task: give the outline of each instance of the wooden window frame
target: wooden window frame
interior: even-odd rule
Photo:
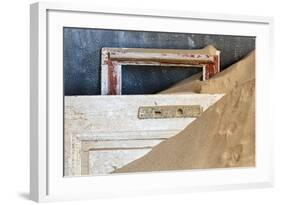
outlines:
[[[193,67],[197,67],[202,68],[203,75],[203,81],[207,80],[212,77],[217,73],[220,72],[220,51],[216,51],[215,55],[193,53],[189,50],[163,49],[153,49],[131,48],[102,48],[101,53],[101,95],[122,95],[122,65],[139,65],[158,66],[181,67],[188,68]]]

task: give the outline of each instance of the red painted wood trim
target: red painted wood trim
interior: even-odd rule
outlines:
[[[207,80],[214,76],[215,74],[219,72],[219,67],[218,69],[219,64],[218,60],[218,56],[213,56],[214,60],[212,63],[209,63],[205,65],[206,72],[205,75],[205,80]]]
[[[108,82],[108,87],[106,93],[108,95],[116,95],[120,94],[118,90],[118,84],[121,78],[120,74],[117,69],[121,67],[120,66],[128,64],[142,65],[143,64],[159,64],[160,66],[164,64],[169,65],[169,64],[175,66],[176,64],[187,65],[195,65],[205,67],[205,72],[203,72],[204,76],[203,75],[203,80],[207,80],[214,76],[220,70],[219,65],[219,55],[190,54],[181,54],[177,55],[181,58],[174,60],[176,59],[154,58],[149,58],[149,56],[144,58],[134,58],[134,56],[129,56],[129,57],[125,55],[120,57],[115,57],[114,59],[114,48],[110,50],[109,49],[103,50],[102,55],[102,65],[107,65],[108,79],[107,84]],[[165,56],[168,54],[161,54],[161,56]],[[111,59],[111,54],[113,55],[112,57]]]
[[[108,79],[109,77],[108,85],[109,89],[108,91],[108,95],[117,95],[117,78],[116,69],[113,62],[112,63],[111,59],[108,59],[107,63],[108,65]]]

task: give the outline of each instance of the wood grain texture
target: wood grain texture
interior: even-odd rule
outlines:
[[[89,175],[95,175],[108,174],[119,168],[120,168],[129,163],[143,156],[148,153],[152,149],[150,148],[138,149],[134,148],[136,149],[125,149],[101,150],[95,151],[97,150],[90,151],[89,156]]]
[[[211,105],[221,98],[224,94],[178,94],[176,95],[158,95],[114,96],[65,96],[65,118],[66,130],[70,130],[77,135],[83,137],[90,135],[92,140],[101,140],[107,137],[106,135],[111,136],[116,133],[117,136],[124,133],[131,133],[130,136],[138,135],[139,132],[149,135],[149,134],[156,135],[155,133],[159,131],[159,135],[163,134],[166,131],[182,130],[186,125],[196,118],[151,119],[141,120],[138,117],[138,111],[140,106],[152,106],[159,105],[157,106],[176,105],[201,105],[204,111]]]
[[[65,96],[65,176],[74,176],[94,174],[105,174],[114,171],[113,167],[118,168],[146,154],[155,146],[166,139],[178,133],[190,123],[196,119],[195,117],[179,118],[153,119],[138,119],[138,113],[139,107],[160,105],[164,106],[171,105],[192,105],[197,104],[201,106],[203,111],[220,99],[224,94],[188,94],[167,95],[108,96]],[[113,158],[117,158],[111,164],[110,160]],[[92,159],[98,164],[94,166]],[[125,152],[128,156],[124,157]],[[101,164],[104,159],[104,165]]]

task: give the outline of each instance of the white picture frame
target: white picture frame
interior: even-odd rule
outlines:
[[[271,117],[266,108],[270,105],[267,97],[269,87],[270,77],[265,67],[272,67],[273,33],[273,19],[269,17],[245,16],[205,13],[201,13],[174,11],[164,11],[112,8],[98,8],[92,4],[54,3],[39,2],[31,5],[30,26],[30,52],[31,56],[30,63],[31,74],[30,93],[30,116],[31,122],[30,133],[30,198],[36,202],[59,200],[86,199],[105,197],[184,192],[259,187],[268,187],[273,186],[273,140],[270,122]],[[84,27],[136,30],[159,31],[176,31],[180,32],[256,36],[256,84],[257,88],[256,105],[256,167],[250,168],[199,170],[179,171],[155,173],[115,174],[115,175],[84,177],[63,177],[63,110],[62,39],[62,30],[63,26]]]

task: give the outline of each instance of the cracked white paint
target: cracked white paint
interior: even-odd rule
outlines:
[[[155,146],[164,140],[177,134],[182,130],[196,118],[177,118],[155,119],[138,119],[138,110],[140,106],[169,105],[201,105],[204,111],[221,98],[223,94],[176,94],[171,95],[167,94],[159,95],[139,95],[99,96],[65,96],[65,142],[65,175],[70,176],[85,174],[103,174],[110,173],[116,167],[120,167],[144,155]]]
[[[125,165],[143,156],[148,153],[151,149],[128,149],[126,150],[108,150],[90,151],[89,156],[89,173],[90,175],[99,174],[105,174],[113,172],[116,169],[120,168]]]

